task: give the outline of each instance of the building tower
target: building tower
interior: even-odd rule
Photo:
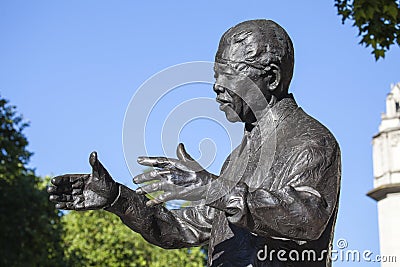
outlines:
[[[400,166],[400,83],[391,86],[391,92],[387,95],[386,102],[386,113],[381,114],[381,122],[379,128],[379,133],[374,136],[372,141],[373,149],[374,189],[366,194],[378,202],[378,207],[380,246],[380,255],[385,256],[396,256],[398,265],[400,260]],[[398,266],[396,263],[385,263],[381,262],[381,267]]]

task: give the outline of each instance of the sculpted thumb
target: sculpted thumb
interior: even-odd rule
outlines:
[[[97,153],[98,152],[94,151],[90,154],[89,161],[89,162],[91,166],[93,169],[97,169],[98,165]]]
[[[185,161],[194,161],[194,160],[186,151],[183,143],[179,143],[179,144],[177,148],[176,154],[177,154],[178,159]]]

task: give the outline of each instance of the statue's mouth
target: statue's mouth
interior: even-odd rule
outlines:
[[[230,104],[231,102],[227,99],[217,97],[216,100],[220,105],[226,104]]]

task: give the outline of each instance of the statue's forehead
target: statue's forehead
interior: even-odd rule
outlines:
[[[238,74],[238,71],[233,68],[233,67],[228,64],[221,62],[215,62],[214,67],[214,72],[221,74],[236,75]]]
[[[259,32],[252,30],[242,30],[242,31],[235,33],[228,37],[220,48],[221,54],[222,59],[229,60],[236,62],[242,62],[249,59],[253,58],[260,54],[261,50],[263,49],[264,45],[261,41],[261,37]]]

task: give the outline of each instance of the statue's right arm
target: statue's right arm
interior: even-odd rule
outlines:
[[[92,152],[89,158],[89,162],[92,167],[92,174],[68,174],[55,177],[51,180],[51,184],[47,190],[50,195],[49,199],[56,204],[56,208],[60,209],[81,211],[103,209],[107,210],[119,216],[124,223],[133,230],[141,234],[145,239],[154,244],[164,248],[176,248],[187,247],[206,244],[209,240],[214,212],[214,208],[205,206],[201,206],[176,210],[169,210],[161,205],[150,207],[145,205],[149,199],[122,185],[114,181],[112,177],[97,158],[97,152]]]
[[[207,243],[210,237],[212,222],[215,210],[211,207],[205,206],[199,206],[179,209],[177,210],[169,210],[161,205],[150,207],[146,206],[146,202],[150,199],[136,193],[124,185],[118,184],[118,195],[116,199],[110,207],[104,208],[108,211],[118,215],[125,224],[134,231],[140,233],[148,242],[164,248],[178,248],[202,245]]]

